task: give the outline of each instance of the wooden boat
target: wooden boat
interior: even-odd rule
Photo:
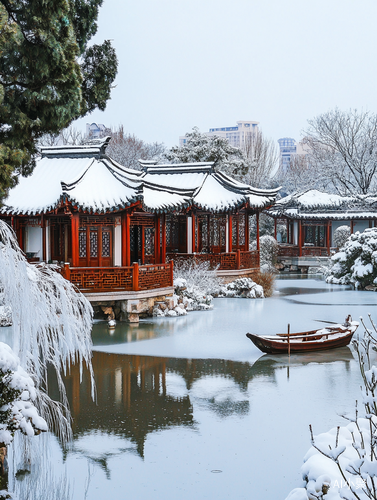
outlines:
[[[345,346],[349,344],[355,331],[358,327],[359,323],[353,320],[349,314],[344,324],[334,324],[328,327],[316,330],[289,334],[278,334],[274,336],[263,336],[247,333],[246,335],[262,352],[270,354],[291,353],[317,351],[332,349]]]

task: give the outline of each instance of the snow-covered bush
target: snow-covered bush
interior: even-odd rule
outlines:
[[[334,231],[333,242],[334,246],[338,248],[339,248],[343,247],[350,236],[351,232],[350,230],[350,226],[344,225],[339,227]]]
[[[12,326],[12,315],[11,308],[8,306],[4,305],[0,305],[0,327]]]
[[[217,296],[223,283],[222,279],[216,276],[216,270],[210,270],[210,262],[206,261],[196,261],[195,258],[186,260],[176,260],[174,267],[174,283],[176,296],[183,297],[190,302],[186,307],[187,310],[205,310],[212,307],[213,294]]]
[[[0,341],[0,447],[8,446],[12,441],[14,434],[18,430],[29,437],[38,434],[42,431],[47,431],[47,422],[39,415],[34,403],[37,397],[37,391],[31,378],[20,365],[20,361],[9,346]]]
[[[341,284],[347,284],[352,283],[358,288],[363,289],[367,286],[372,284],[377,285],[377,228],[370,228],[361,233],[357,232],[350,236],[342,248],[332,257],[333,265],[329,276],[326,281],[330,283]]]
[[[219,294],[219,297],[229,297],[252,298],[264,298],[263,288],[259,285],[255,283],[252,279],[248,278],[239,278],[228,284],[221,287]]]
[[[276,270],[275,265],[277,261],[278,249],[278,244],[275,238],[269,235],[264,235],[260,237],[260,266],[262,272],[275,272]],[[250,250],[256,250],[258,244],[254,240],[250,245]]]
[[[345,417],[350,423],[345,426],[334,428],[328,432],[315,436],[310,425],[312,446],[306,455],[301,470],[303,478],[306,482],[306,486],[302,488],[296,488],[289,494],[286,500],[326,499],[331,500],[377,500],[377,367],[371,364],[371,351],[375,350],[377,342],[377,327],[370,318],[372,329],[367,329],[364,323],[365,332],[364,339],[353,342],[358,355],[360,369],[364,386],[362,391],[364,410],[364,415],[360,417],[356,403],[355,415],[351,417]]]

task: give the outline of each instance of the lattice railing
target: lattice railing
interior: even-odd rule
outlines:
[[[244,269],[259,268],[260,264],[260,258],[259,251],[255,250],[256,251],[241,251],[240,254],[240,268]]]
[[[205,262],[210,262],[210,268],[215,269],[218,265],[220,270],[230,270],[259,268],[259,251],[239,251],[235,252],[230,252],[214,254],[206,254],[202,253],[191,254],[171,253],[167,254],[167,259],[178,260],[194,259],[198,262],[207,261]]]
[[[154,265],[149,265],[139,266],[139,290],[146,290],[156,288],[162,288],[170,286],[173,284],[172,279],[171,272],[169,264],[158,264]]]
[[[62,270],[62,275],[76,286],[82,291],[91,292],[131,291],[147,290],[151,289],[168,287],[173,285],[173,263],[141,266],[137,264],[129,267],[81,267],[73,268],[66,265]]]
[[[302,255],[305,256],[329,256],[328,252],[327,247],[321,247],[311,246],[305,247],[305,245],[302,249]]]
[[[329,256],[327,247],[305,246],[302,247],[301,256]],[[300,253],[298,245],[288,245],[284,244],[279,246],[278,255],[280,257],[299,257]]]
[[[293,245],[283,244],[284,245],[279,245],[278,250],[278,256],[281,257],[298,257],[299,255],[299,248],[297,245]]]

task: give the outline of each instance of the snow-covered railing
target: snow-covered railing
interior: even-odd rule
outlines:
[[[192,254],[182,253],[171,253],[167,254],[167,259],[180,260],[194,259],[198,262],[210,262],[210,267],[213,269],[217,268],[221,270],[254,269],[258,269],[260,261],[259,258],[259,251],[255,250],[251,251],[242,251],[238,250],[235,252],[213,253],[215,254],[207,253],[196,253]]]
[[[70,267],[67,263],[62,270],[63,276],[84,292],[138,291],[173,286],[173,261],[167,264],[141,265],[135,263],[131,266],[125,267]]]

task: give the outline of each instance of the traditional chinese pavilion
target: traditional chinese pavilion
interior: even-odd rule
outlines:
[[[268,212],[275,220],[275,237],[279,242],[279,260],[290,258],[295,260],[291,262],[299,266],[307,261],[310,266],[310,257],[327,257],[331,255],[333,244],[334,231],[340,226],[349,225],[351,233],[363,230],[369,227],[377,227],[377,196],[365,195],[343,196],[320,192],[316,190],[310,190],[303,193],[290,195],[279,200]],[[285,225],[284,237],[279,233],[278,228]]]
[[[33,174],[20,180],[18,185],[10,191],[1,210],[1,217],[14,228],[20,245],[30,262],[55,262],[62,266],[64,275],[76,285],[92,300],[104,299],[109,296],[145,292],[163,295],[172,291],[172,262],[176,257],[204,259],[220,265],[219,272],[232,273],[247,273],[259,268],[259,251],[249,251],[249,218],[274,204],[278,190],[260,190],[241,183],[220,172],[215,171],[213,163],[158,165],[153,162],[141,162],[143,169],[139,171],[123,167],[105,154],[109,138],[79,146],[44,147]]]

